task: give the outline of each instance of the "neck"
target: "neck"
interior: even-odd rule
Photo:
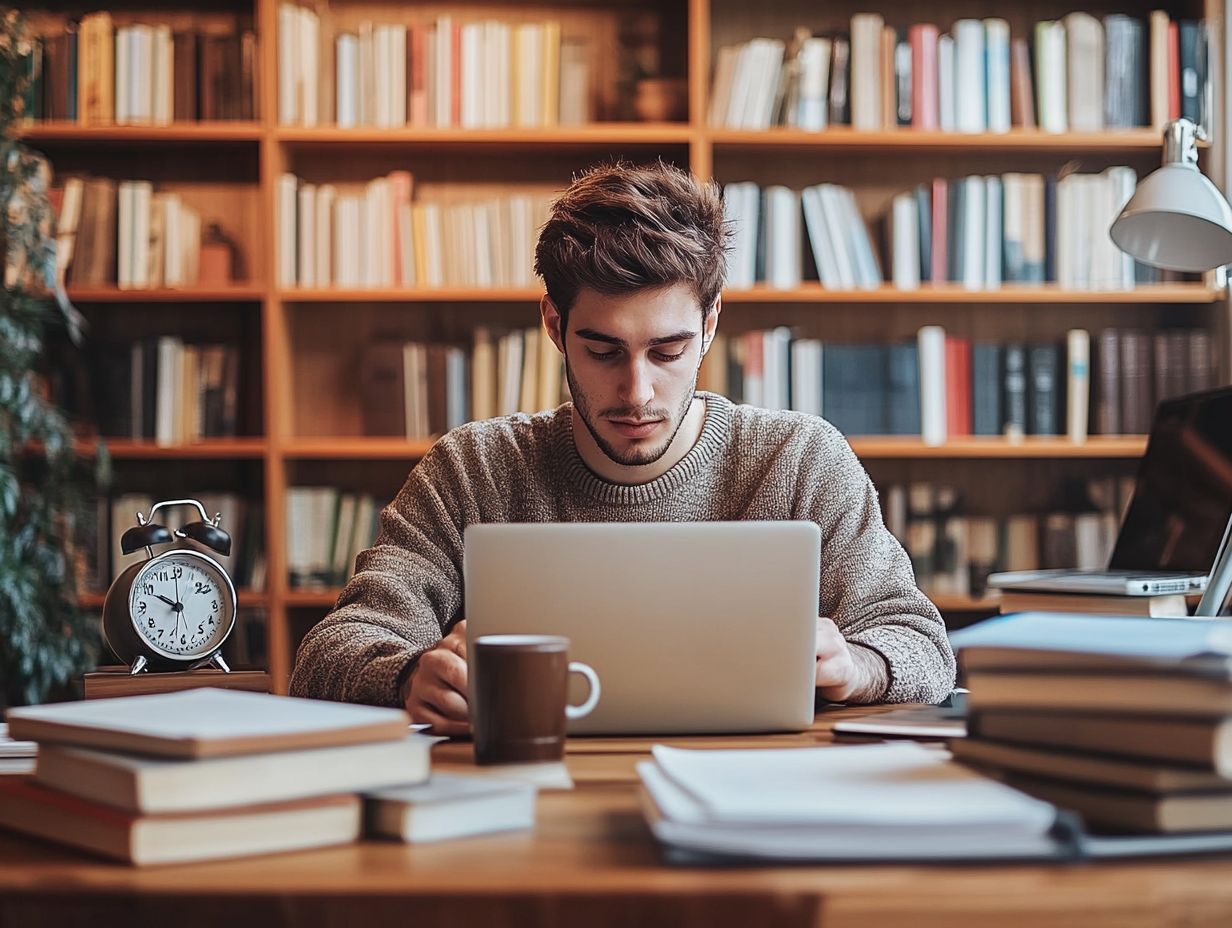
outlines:
[[[597,445],[589,429],[579,415],[575,407],[571,407],[572,431],[575,445],[580,457],[590,471],[605,481],[623,485],[637,485],[651,482],[666,473],[686,456],[696,443],[702,432],[706,418],[706,403],[701,397],[694,396],[684,420],[664,455],[654,462],[643,465],[623,465],[611,460]]]

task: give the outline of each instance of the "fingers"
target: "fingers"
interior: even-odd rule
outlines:
[[[454,626],[446,637],[442,640],[441,645],[459,656],[464,662],[467,658],[466,620],[464,618]]]
[[[846,653],[847,647],[846,642],[836,625],[830,618],[820,617],[817,621],[816,648],[816,655],[819,662]]]
[[[431,724],[435,732],[448,735],[465,735],[469,730],[466,696],[467,668],[465,661],[453,651],[439,645],[422,655],[415,673],[412,678],[408,709],[414,722]]]
[[[458,720],[447,718],[426,704],[416,703],[410,708],[411,720],[418,724],[426,724],[430,726],[433,733],[452,737],[469,735],[469,723],[464,720]]]

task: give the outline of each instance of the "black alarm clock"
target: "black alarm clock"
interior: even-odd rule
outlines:
[[[102,622],[103,639],[117,657],[129,665],[131,672],[192,670],[211,663],[226,673],[230,670],[219,651],[234,627],[237,608],[234,585],[228,573],[210,553],[229,556],[232,538],[219,526],[220,513],[211,520],[200,501],[188,499],[157,502],[146,516],[137,512],[137,524],[124,531],[120,547],[125,556],[145,548],[146,559],[131,565],[118,575],[105,595]],[[202,518],[173,531],[153,520],[158,510],[179,506],[195,506]]]

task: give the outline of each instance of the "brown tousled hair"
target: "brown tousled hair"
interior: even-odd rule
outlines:
[[[589,288],[604,294],[621,294],[685,283],[697,298],[705,319],[724,285],[729,234],[719,188],[714,182],[699,182],[684,170],[662,162],[642,167],[619,161],[589,168],[554,202],[549,219],[541,230],[535,252],[535,272],[544,280],[546,291],[561,314],[563,325],[580,289]]]

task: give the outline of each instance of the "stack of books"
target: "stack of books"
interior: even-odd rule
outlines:
[[[362,829],[361,792],[427,781],[429,773],[429,750],[435,739],[410,731],[403,711],[219,689],[197,690],[13,709],[7,714],[11,737],[38,742],[38,759],[33,777],[5,777],[0,783],[0,826],[134,864],[196,861],[324,846],[356,841]]]
[[[1006,588],[1000,591],[1000,612],[1004,614],[1022,612],[1049,612],[1123,616],[1164,617],[1185,618],[1189,613],[1188,601],[1184,594],[1164,594],[1149,596],[1110,595],[1086,593],[1063,593],[1047,591]]]
[[[951,744],[955,757],[1037,797],[1080,814],[1090,828],[1112,832],[1163,834],[1232,831],[1232,621],[1111,617],[1047,613],[1025,613],[995,618],[952,635],[969,693],[968,739]]]
[[[7,723],[0,723],[0,775],[13,774],[27,774],[33,771],[37,754],[37,746],[34,742],[26,741],[17,741],[9,736]]]

